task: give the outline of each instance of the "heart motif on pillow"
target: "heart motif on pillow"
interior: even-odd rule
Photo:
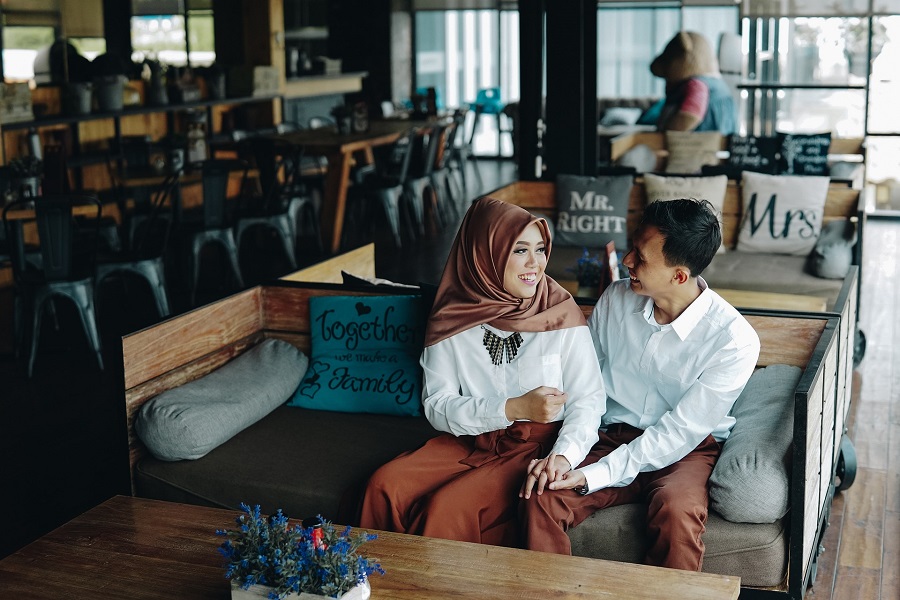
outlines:
[[[370,313],[372,308],[366,305],[361,302],[357,302],[355,306],[358,316],[362,316]]]

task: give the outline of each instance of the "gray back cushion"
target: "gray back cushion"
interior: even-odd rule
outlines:
[[[244,429],[261,419],[287,400],[295,391],[308,366],[308,358],[294,346],[281,340],[269,339],[201,378],[166,391],[146,402],[136,417],[135,430],[152,455],[162,460],[173,461],[200,458]]]
[[[754,523],[771,523],[783,517],[789,508],[791,442],[793,435],[794,396],[802,371],[799,367],[778,364],[757,370],[751,377],[731,411],[736,423],[724,447],[710,478],[710,506],[725,518],[733,522]]]

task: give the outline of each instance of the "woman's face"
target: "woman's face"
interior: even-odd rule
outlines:
[[[544,275],[547,262],[546,245],[542,236],[540,228],[535,222],[525,229],[514,244],[506,266],[504,277],[504,287],[507,292],[519,298],[530,298],[534,296],[538,285]]]

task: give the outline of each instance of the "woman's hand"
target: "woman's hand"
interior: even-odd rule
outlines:
[[[509,421],[528,420],[540,423],[551,423],[559,413],[568,398],[567,394],[555,388],[546,386],[540,386],[521,396],[508,399],[506,403],[506,416]]]
[[[536,494],[542,494],[548,483],[556,482],[566,477],[570,472],[571,466],[568,460],[563,456],[552,453],[548,457],[539,460],[535,459],[530,462],[526,479],[520,491],[519,497],[529,499],[532,491],[537,484]],[[557,489],[550,485],[551,489]]]

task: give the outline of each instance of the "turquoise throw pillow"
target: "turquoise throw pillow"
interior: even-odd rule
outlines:
[[[417,416],[421,414],[422,375],[418,360],[422,352],[425,326],[421,296],[391,295],[387,296],[348,296],[314,297],[310,299],[311,355],[308,370],[288,405],[304,408],[348,412]]]

